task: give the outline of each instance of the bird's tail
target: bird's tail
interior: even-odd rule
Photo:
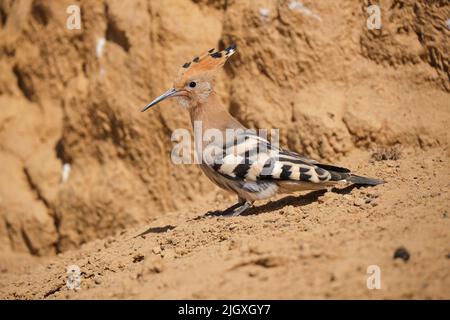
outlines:
[[[373,186],[381,184],[385,183],[384,182],[383,180],[379,179],[371,178],[352,174],[344,180],[346,180],[348,182],[359,185],[368,185]]]

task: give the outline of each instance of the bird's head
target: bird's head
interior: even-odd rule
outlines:
[[[192,61],[187,62],[182,66],[174,83],[173,87],[155,99],[140,111],[145,111],[160,102],[168,98],[176,97],[181,105],[188,107],[205,101],[213,90],[215,78],[215,76],[220,68],[224,65],[228,58],[236,52],[236,45],[232,45],[224,50],[216,52],[214,48],[192,59]]]

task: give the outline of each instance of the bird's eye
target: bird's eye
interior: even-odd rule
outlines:
[[[193,88],[196,87],[196,82],[193,82],[193,81],[189,83],[189,87]]]

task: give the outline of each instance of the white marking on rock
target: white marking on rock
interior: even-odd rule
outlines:
[[[61,180],[64,184],[67,181],[70,175],[71,169],[71,165],[69,163],[65,163],[62,168],[61,176]]]
[[[97,57],[99,58],[103,55],[104,49],[106,43],[106,39],[103,37],[101,37],[97,39],[96,52]]]
[[[270,9],[268,8],[260,8],[259,11],[261,21],[265,23],[269,20],[270,14]]]
[[[300,2],[295,0],[291,0],[289,4],[289,9],[297,11],[302,13],[315,19],[320,21],[322,20],[320,16],[305,6]]]

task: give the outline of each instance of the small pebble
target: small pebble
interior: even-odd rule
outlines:
[[[400,247],[395,250],[393,258],[396,259],[401,259],[406,262],[410,259],[410,254],[407,249],[403,247]]]
[[[165,250],[167,251],[163,251],[165,252],[161,254],[161,257],[167,259],[171,259],[175,257],[175,254],[173,250]]]
[[[160,254],[161,252],[161,247],[159,246],[155,246],[152,250],[153,253],[156,254]]]
[[[139,254],[138,254],[134,256],[133,259],[133,263],[135,263],[143,261],[145,257],[143,256],[145,255]]]
[[[152,273],[161,273],[164,269],[163,265],[160,263],[154,263],[148,270]]]
[[[364,205],[365,203],[365,201],[363,199],[359,198],[358,198],[354,201],[353,205],[354,203],[354,205],[359,207]]]

